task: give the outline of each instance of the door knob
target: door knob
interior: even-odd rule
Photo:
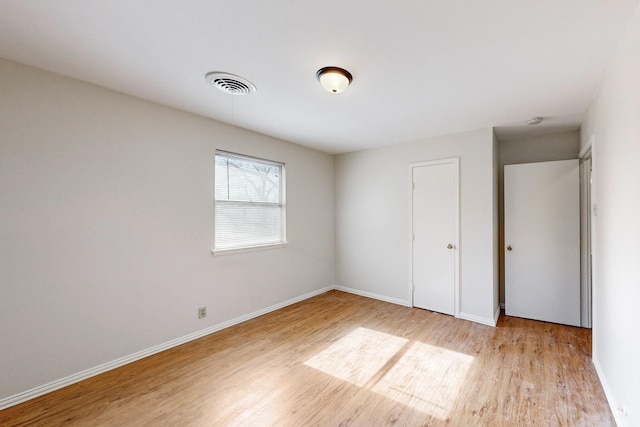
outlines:
[[[509,247],[508,245],[506,249],[509,251],[512,251],[512,247],[509,245]]]
[[[447,249],[452,249],[454,248],[453,244],[448,244],[447,247]]]

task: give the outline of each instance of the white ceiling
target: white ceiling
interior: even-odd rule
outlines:
[[[246,0],[0,0],[0,56],[222,121],[232,122],[236,125],[332,153],[351,151],[495,125],[500,139],[514,139],[526,133],[578,129],[606,66],[640,0]],[[204,77],[208,71],[223,71],[243,76],[258,86],[255,94],[234,97],[209,87]],[[336,95],[323,91],[314,75],[319,68],[332,65],[347,68],[354,76],[353,84],[345,93]],[[542,116],[548,119],[536,128],[523,124],[531,116]]]

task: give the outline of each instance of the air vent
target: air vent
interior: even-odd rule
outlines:
[[[244,95],[252,93],[256,91],[256,87],[249,81],[239,76],[228,73],[220,72],[211,72],[205,75],[207,81],[216,88],[223,92],[234,95]]]

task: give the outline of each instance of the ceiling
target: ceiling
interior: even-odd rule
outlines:
[[[142,98],[332,153],[341,153],[496,125],[499,139],[511,139],[548,132],[577,129],[596,91],[606,65],[636,9],[640,0],[322,0],[188,0],[1,0],[0,9],[0,56]],[[241,96],[228,95],[208,85],[204,76],[208,71],[222,71],[240,75],[256,85],[257,93]],[[338,95],[325,92],[316,79],[315,72],[326,65],[347,68],[355,77],[350,88]],[[525,124],[531,116],[543,116],[546,122],[534,127]]]

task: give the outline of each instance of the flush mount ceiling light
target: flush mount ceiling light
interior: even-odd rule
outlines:
[[[213,86],[223,92],[234,95],[244,95],[252,93],[256,91],[256,87],[249,81],[239,76],[229,73],[213,71],[215,72],[210,72],[205,75],[206,80]]]
[[[337,67],[331,66],[329,67],[324,67],[317,71],[316,75],[323,88],[329,92],[334,93],[341,93],[349,86],[353,79],[352,75],[347,70]]]
[[[543,119],[542,117],[533,117],[527,121],[527,124],[530,125],[537,125],[541,123],[542,123]]]

